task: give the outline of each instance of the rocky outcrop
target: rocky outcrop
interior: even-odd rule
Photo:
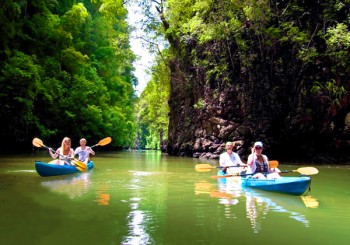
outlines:
[[[224,150],[223,144],[227,141],[236,141],[240,142],[238,150],[244,160],[246,158],[254,141],[261,140],[265,145],[265,152],[271,158],[290,161],[325,162],[341,163],[350,161],[348,152],[350,143],[349,136],[350,127],[349,104],[349,93],[343,95],[336,106],[329,101],[310,92],[310,86],[307,81],[309,75],[307,71],[304,76],[299,74],[300,67],[293,65],[293,60],[284,59],[284,67],[294,67],[294,71],[283,71],[279,64],[266,64],[258,63],[248,71],[247,69],[232,67],[228,75],[229,79],[223,77],[214,79],[206,75],[206,69],[191,69],[188,61],[174,60],[171,67],[172,72],[170,104],[170,119],[167,152],[172,155],[207,158],[211,159],[218,158],[220,153]],[[286,75],[278,74],[283,72],[292,74]]]
[[[217,158],[223,149],[222,145],[227,141],[241,141],[240,155],[244,158],[249,154],[252,143],[258,139],[265,143],[265,152],[272,158],[291,161],[326,162],[350,162],[349,154],[350,146],[349,122],[350,102],[349,92],[350,86],[350,66],[349,62],[350,46],[346,40],[349,34],[348,23],[349,7],[344,5],[338,7],[332,2],[323,3],[303,1],[289,2],[273,1],[256,4],[262,8],[254,13],[243,11],[247,6],[252,7],[251,2],[238,2],[226,7],[233,1],[214,1],[203,14],[197,7],[195,11],[190,8],[187,12],[194,11],[192,15],[185,15],[173,25],[163,25],[165,28],[173,26],[168,32],[173,36],[169,40],[173,57],[170,63],[171,75],[170,114],[167,150],[169,154],[196,157]]]

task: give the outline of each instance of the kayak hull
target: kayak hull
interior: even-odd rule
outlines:
[[[54,176],[72,174],[80,172],[82,172],[73,165],[60,165],[39,161],[35,161],[35,167],[38,174],[43,177]],[[91,161],[87,163],[87,171],[92,169],[93,167],[94,169],[94,165],[93,161]]]
[[[248,187],[258,189],[266,191],[282,193],[299,196],[304,194],[308,192],[310,187],[311,181],[311,177],[307,176],[303,176],[299,177],[283,177],[276,179],[262,179],[246,178],[242,178],[242,187]]]

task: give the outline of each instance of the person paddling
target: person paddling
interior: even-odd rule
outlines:
[[[220,171],[223,171],[224,174],[240,174],[240,173],[243,169],[237,167],[242,166],[248,166],[242,162],[239,155],[233,151],[234,144],[232,142],[228,142],[225,144],[226,148],[226,152],[225,152],[220,155],[219,162],[221,167],[222,165],[223,169]],[[227,167],[232,166],[236,167],[237,168],[229,168]]]
[[[71,165],[71,164],[69,159],[74,157],[74,151],[71,147],[71,139],[68,137],[64,137],[61,144],[61,147],[56,150],[56,152],[54,152],[52,148],[49,148],[49,152],[52,158],[55,159],[58,157],[59,157],[59,161],[56,162],[56,164],[62,165],[66,164]]]
[[[74,152],[74,156],[77,155],[79,156],[79,160],[87,164],[90,160],[89,156],[90,154],[95,155],[95,152],[90,148],[92,147],[86,146],[87,140],[85,138],[81,138],[83,139],[80,139],[80,147],[77,147]]]

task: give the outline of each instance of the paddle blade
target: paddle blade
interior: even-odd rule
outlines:
[[[86,171],[86,168],[83,168],[78,165],[75,165],[75,166],[78,170],[82,172]]]
[[[305,175],[314,175],[319,173],[317,172],[319,172],[317,168],[311,167],[303,167],[301,168],[296,169],[298,170],[293,170],[293,172],[298,172]]]
[[[270,168],[277,168],[279,164],[280,163],[276,160],[270,160],[269,163]]]
[[[99,143],[95,146],[104,146],[108,144],[112,141],[112,138],[111,137],[107,137],[103,139],[99,141]]]
[[[72,162],[77,168],[78,169],[81,171],[85,171],[86,169],[87,168],[85,163],[76,159],[73,159]]]
[[[32,142],[33,145],[37,147],[43,147],[44,146],[43,141],[38,138],[34,138]]]
[[[197,164],[195,167],[196,171],[201,172],[206,172],[211,171],[211,170],[216,168],[217,167],[212,166],[209,164]]]
[[[72,162],[77,168],[77,169],[81,171],[85,171],[87,168],[86,164],[83,162],[76,159],[73,159]]]

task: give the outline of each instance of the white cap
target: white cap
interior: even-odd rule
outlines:
[[[255,142],[254,147],[258,146],[263,147],[263,143],[259,141],[257,142]]]

